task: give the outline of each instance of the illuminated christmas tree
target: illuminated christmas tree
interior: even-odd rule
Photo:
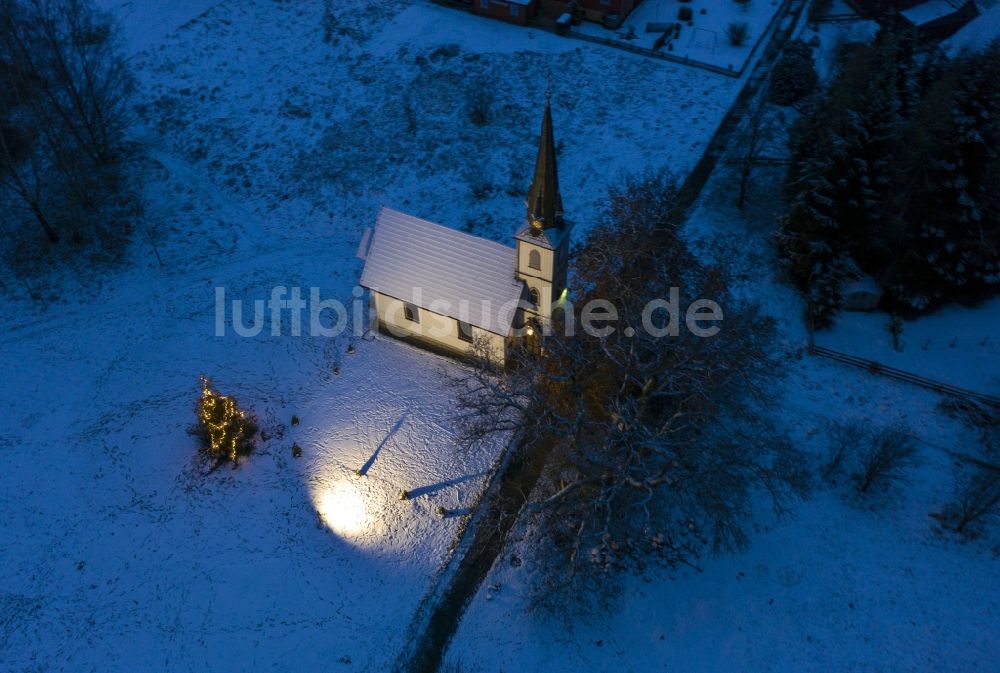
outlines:
[[[202,393],[196,407],[198,422],[192,432],[202,440],[202,451],[219,463],[231,461],[236,467],[238,456],[247,454],[252,450],[258,429],[256,418],[250,415],[239,407],[235,398],[223,395],[212,388],[210,380],[202,374],[201,379]]]

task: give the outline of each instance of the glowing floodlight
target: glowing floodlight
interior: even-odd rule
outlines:
[[[363,496],[353,484],[346,482],[338,482],[328,489],[320,493],[317,502],[317,510],[325,525],[338,534],[348,536],[357,534],[364,530],[367,517],[367,510]]]

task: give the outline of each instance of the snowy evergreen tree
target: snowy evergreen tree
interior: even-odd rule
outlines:
[[[805,290],[814,326],[823,327],[837,310],[840,299],[839,288],[844,281],[863,272],[880,279],[890,273],[907,239],[906,228],[894,207],[896,187],[899,179],[899,141],[907,122],[903,113],[913,92],[919,91],[911,55],[904,51],[909,42],[884,36],[877,44],[856,49],[843,63],[820,104],[808,115],[798,133],[793,135],[793,167],[787,186],[791,203],[788,217],[783,222],[780,247],[793,277]]]
[[[901,261],[891,291],[899,302],[916,309],[923,309],[950,298],[972,298],[1000,289],[1000,225],[998,221],[998,186],[1000,182],[1000,124],[995,114],[1000,107],[1000,43],[996,43],[983,54],[961,56],[933,89],[915,118],[909,135],[915,148],[901,207],[911,235],[909,251]]]
[[[769,92],[769,97],[771,101],[779,105],[790,105],[815,92],[818,87],[818,79],[811,47],[802,40],[793,40],[786,46],[783,54],[773,68]]]
[[[813,327],[825,327],[836,312],[840,302],[840,288],[845,278],[841,271],[843,266],[829,242],[841,240],[839,221],[836,215],[835,188],[829,177],[833,171],[831,156],[810,158],[802,169],[801,177],[794,187],[796,193],[789,216],[783,220],[779,239],[782,255],[790,275],[807,292],[807,312]]]

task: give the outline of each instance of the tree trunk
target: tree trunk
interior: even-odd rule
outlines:
[[[737,205],[740,210],[744,209],[746,191],[750,175],[750,158],[746,158],[742,170]]]
[[[45,233],[50,243],[55,244],[59,242],[59,235],[52,227],[47,220],[42,211],[36,202],[33,201],[29,204],[32,211]]]

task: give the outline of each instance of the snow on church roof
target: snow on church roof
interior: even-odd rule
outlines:
[[[520,299],[524,285],[515,278],[516,251],[512,248],[387,208],[381,208],[359,285],[398,299],[411,302],[424,309],[468,322],[485,330],[506,336],[511,328],[511,320],[501,320],[501,306]],[[467,315],[461,315],[461,306],[468,306]]]

